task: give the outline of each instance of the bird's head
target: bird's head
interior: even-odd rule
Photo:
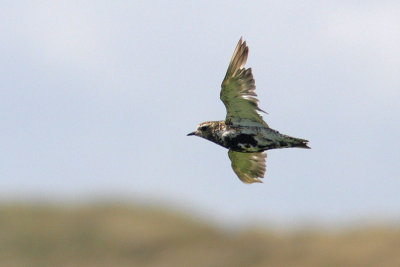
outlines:
[[[209,137],[211,134],[212,136],[213,124],[212,122],[204,122],[200,124],[199,124],[196,130],[197,131],[192,132],[188,134],[187,135],[187,136],[191,136],[193,135],[205,138]]]

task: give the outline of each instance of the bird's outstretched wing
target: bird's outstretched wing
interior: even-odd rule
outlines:
[[[248,184],[256,182],[263,182],[258,178],[263,178],[266,170],[266,161],[267,155],[265,152],[253,153],[247,153],[237,152],[232,150],[228,150],[228,155],[232,163],[232,167],[234,171],[237,175],[241,181]]]
[[[247,60],[249,50],[245,42],[240,38],[231,60],[225,77],[221,86],[220,98],[224,104],[227,111],[226,120],[226,124],[237,125],[241,124],[245,121],[250,121],[263,124],[263,125],[267,126],[260,113],[263,112],[258,106],[258,100],[256,97],[255,88],[255,81],[254,81],[251,68],[244,68]]]

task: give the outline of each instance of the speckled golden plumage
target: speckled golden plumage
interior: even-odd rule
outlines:
[[[249,50],[245,42],[240,38],[233,55],[226,74],[221,86],[222,87],[220,97],[226,108],[227,112],[225,121],[209,121],[199,124],[196,131],[187,135],[195,135],[206,139],[229,149],[228,155],[232,163],[232,168],[242,182],[247,183],[262,182],[259,178],[263,178],[266,170],[266,154],[264,151],[271,149],[292,147],[309,148],[307,144],[307,140],[284,135],[275,130],[271,129],[263,119],[261,114],[262,110],[258,106],[258,101],[255,91],[255,82],[250,68],[247,69],[244,67],[247,60]]]

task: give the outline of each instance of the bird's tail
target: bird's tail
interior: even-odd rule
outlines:
[[[281,134],[281,137],[279,141],[278,139],[279,147],[283,148],[294,147],[302,148],[309,149],[311,148],[308,146],[308,142],[310,141],[304,139],[292,137],[290,136]]]
[[[308,142],[309,142],[308,140],[296,138],[296,142],[297,142],[294,147],[304,148],[306,149],[310,149],[312,148],[308,146]]]

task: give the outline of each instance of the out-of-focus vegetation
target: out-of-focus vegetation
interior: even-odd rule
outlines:
[[[400,230],[395,227],[372,227],[324,232],[308,230],[284,231],[276,232],[266,229],[258,230],[244,229],[234,232],[221,230],[181,214],[149,208],[130,207],[121,205],[73,207],[4,205],[0,209],[0,266],[231,266],[400,266]]]

